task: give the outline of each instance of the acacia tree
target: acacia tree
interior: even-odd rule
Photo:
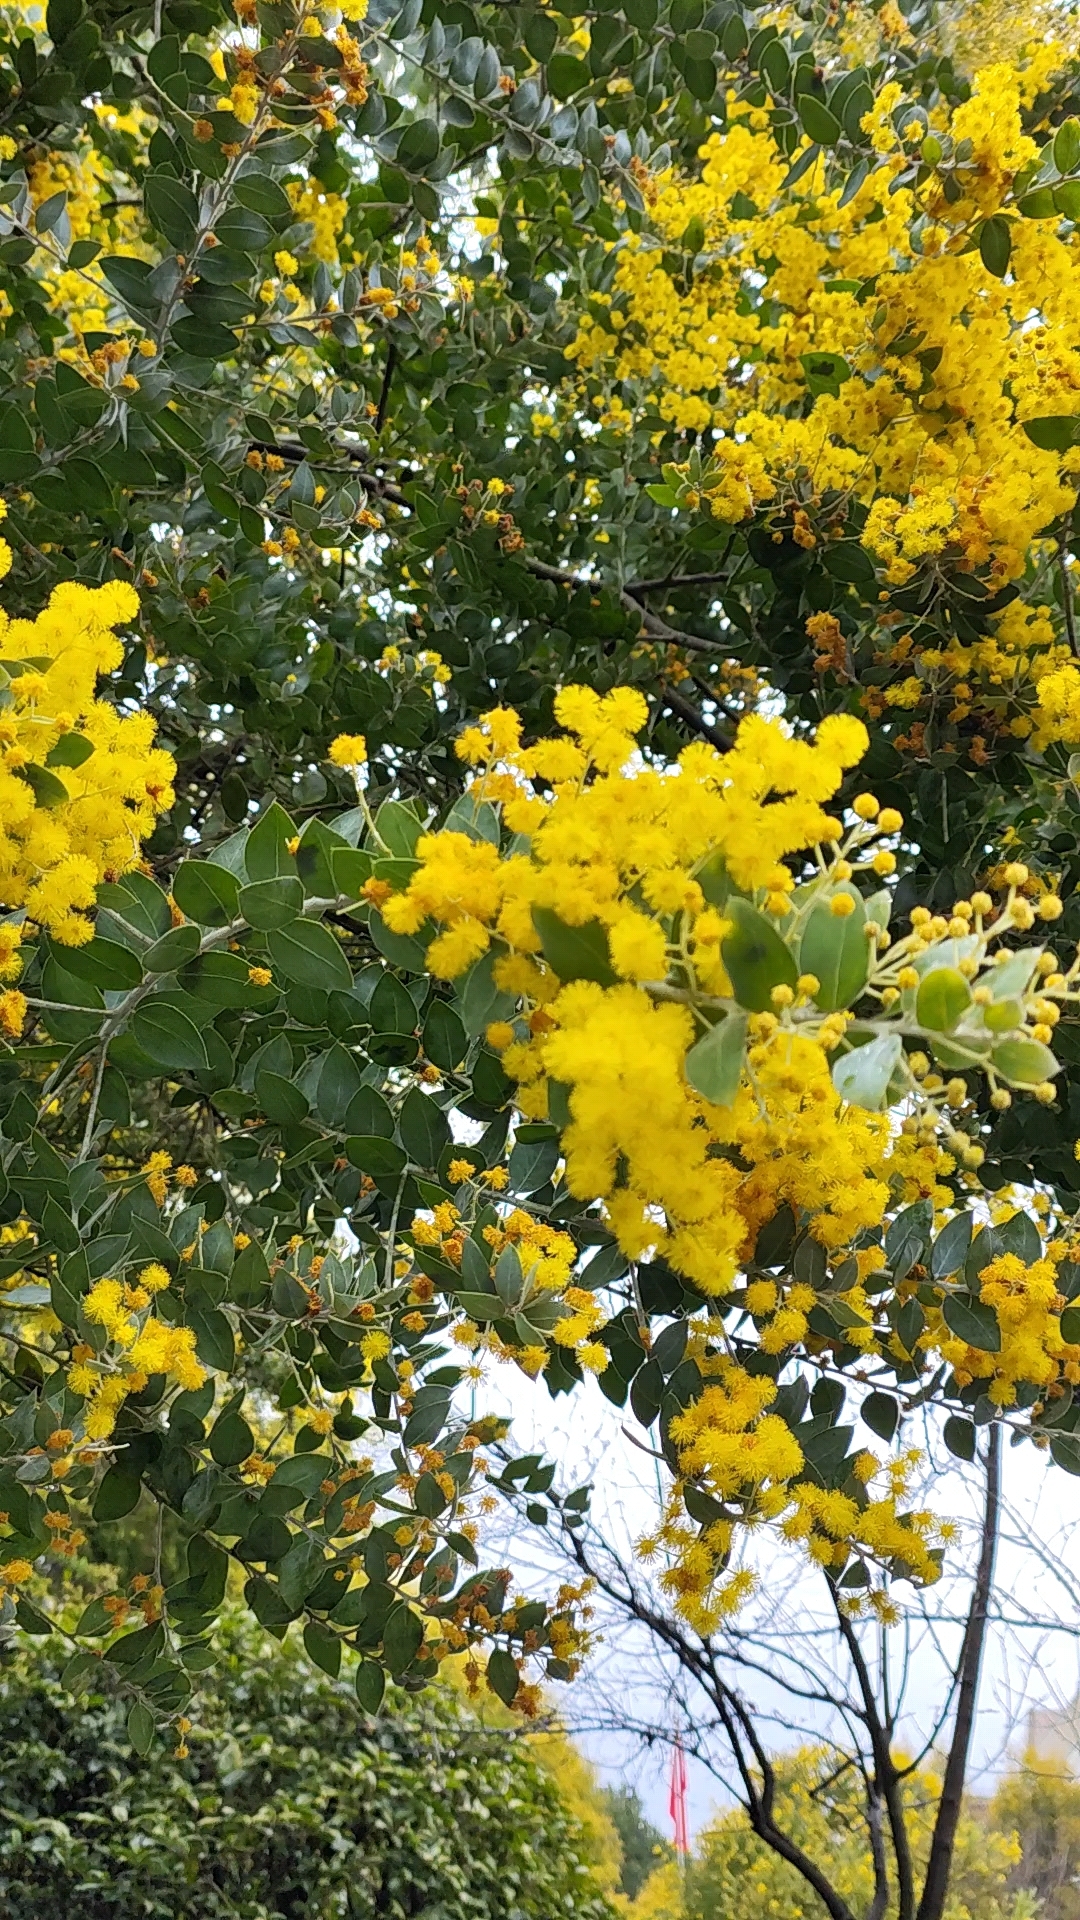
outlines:
[[[522,1600],[475,1549],[490,1484],[523,1490],[539,1524],[554,1466],[484,1457],[501,1428],[456,1392],[491,1357],[575,1393],[588,1373],[656,1435],[672,1487],[654,1542],[688,1625],[707,1632],[745,1593],[744,1527],[781,1527],[826,1568],[847,1611],[888,1610],[891,1581],[936,1579],[950,1529],[907,1499],[908,1459],[853,1448],[841,1389],[860,1382],[862,1420],[888,1449],[916,1401],[940,1408],[955,1452],[1003,1426],[1079,1467],[1080,1264],[1073,1260],[1077,805],[1069,767],[1080,724],[1070,580],[1076,432],[1077,55],[1045,22],[856,8],[773,17],[703,0],[628,0],[583,22],[534,6],[171,4],[127,11],[54,0],[45,16],[8,14],[0,63],[4,297],[0,469],[7,510],[0,840],[3,1056],[3,1625],[71,1635],[70,1685],[107,1670],[145,1747],[213,1661],[212,1625],[234,1565],[255,1615],[333,1673],[353,1650],[362,1703],[377,1705],[387,1672],[418,1687],[451,1651],[484,1644],[488,1685],[528,1709],[531,1663],[566,1678],[581,1653],[580,1592]],[[179,1519],[186,1564],[69,1612],[60,1575],[88,1523],[122,1519],[138,1507]]]

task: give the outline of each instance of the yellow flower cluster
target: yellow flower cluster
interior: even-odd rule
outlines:
[[[843,1018],[817,1038],[782,1030],[768,1012],[751,1023],[748,1074],[728,1107],[713,1106],[689,1085],[684,1064],[697,1035],[689,992],[662,997],[670,967],[696,990],[730,993],[719,944],[729,924],[707,897],[723,874],[742,888],[763,890],[774,914],[786,914],[794,878],[783,857],[839,835],[839,823],[823,809],[867,744],[862,723],[843,715],[824,720],[812,745],[755,716],[744,721],[730,755],[694,744],[667,771],[635,764],[633,732],[644,719],[644,702],[630,689],[603,697],[574,686],[558,694],[555,712],[570,734],[521,749],[518,716],[500,709],[463,734],[458,751],[484,769],[471,794],[499,805],[507,827],[530,838],[530,851],[502,857],[489,842],[445,830],[420,839],[418,872],[381,907],[388,926],[405,934],[436,926],[427,962],[439,976],[456,977],[496,942],[495,979],[524,1004],[501,1055],[525,1114],[544,1117],[551,1081],[569,1089],[570,1120],[562,1135],[568,1185],[577,1197],[603,1200],[611,1227],[629,1258],[654,1248],[705,1292],[725,1293],[758,1229],[786,1200],[812,1217],[815,1236],[833,1249],[882,1219],[888,1200],[888,1119],[844,1104],[832,1085],[827,1051],[843,1034]],[[564,929],[603,929],[613,970],[609,981],[561,978],[543,958],[535,913],[547,910]],[[535,792],[536,781],[551,783],[549,798]]]
[[[812,1559],[838,1573],[855,1554],[930,1585],[941,1572],[933,1543],[940,1534],[930,1513],[897,1510],[913,1460],[909,1455],[887,1467],[888,1491],[873,1499],[863,1489],[881,1470],[873,1454],[859,1455],[853,1466],[859,1493],[825,1488],[805,1476],[806,1463],[802,1448],[786,1421],[770,1410],[778,1392],[774,1380],[752,1375],[725,1356],[710,1359],[699,1351],[699,1363],[709,1377],[700,1397],[670,1421],[670,1434],[679,1454],[679,1476],[658,1541],[643,1543],[647,1553],[660,1544],[673,1551],[672,1561],[661,1577],[683,1615],[702,1632],[709,1632],[740,1604],[753,1580],[745,1569],[726,1575],[737,1525],[777,1522],[788,1539],[801,1542]],[[689,1482],[716,1505],[716,1516],[693,1528],[682,1518]]]
[[[159,814],[172,804],[173,757],[153,745],[155,723],[148,713],[125,716],[96,695],[97,679],[119,666],[124,650],[115,629],[135,619],[139,601],[131,585],[113,582],[95,589],[68,582],[55,589],[45,609],[34,620],[0,619],[0,908],[21,909],[62,943],[78,945],[92,937],[88,915],[99,882],[132,870]]]
[[[1064,1386],[1080,1383],[1080,1347],[1063,1341],[1059,1320],[1065,1302],[1058,1289],[1057,1260],[1066,1249],[1052,1242],[1046,1257],[1027,1265],[1014,1253],[999,1254],[979,1274],[979,1301],[993,1309],[1000,1333],[1000,1351],[988,1352],[952,1335],[939,1315],[933,1314],[924,1344],[937,1350],[951,1364],[961,1386],[979,1379],[988,1398],[997,1406],[1013,1406],[1020,1382],[1038,1386],[1050,1398],[1058,1397]]]
[[[1033,541],[1076,502],[1080,455],[1037,448],[1023,429],[1025,421],[1076,414],[1080,377],[1080,230],[1048,204],[1043,217],[1010,220],[1011,260],[1004,279],[989,271],[971,238],[978,222],[1009,205],[1015,177],[1039,151],[1023,128],[1023,109],[1068,55],[1044,46],[1022,61],[1000,61],[977,72],[969,101],[934,112],[931,134],[967,160],[914,186],[896,184],[926,126],[903,138],[903,92],[895,81],[883,86],[865,123],[883,160],[842,205],[844,180],[831,183],[822,157],[791,182],[792,157],[778,147],[765,112],[730,100],[728,127],[704,141],[697,177],[661,176],[644,231],[621,238],[610,293],[595,293],[571,348],[580,394],[609,429],[656,417],[678,432],[704,436],[702,466],[680,503],[736,524],[761,511],[809,548],[838,536],[837,503],[854,497],[867,509],[861,539],[889,585],[903,586],[920,569],[976,570],[993,588],[1023,575]],[[693,275],[671,264],[692,236]]]
[[[163,1266],[154,1262],[141,1271],[136,1284],[126,1284],[111,1276],[97,1281],[84,1298],[83,1307],[87,1320],[100,1327],[118,1352],[115,1362],[95,1356],[89,1347],[79,1347],[67,1374],[68,1387],[86,1401],[82,1421],[85,1437],[92,1441],[106,1440],[113,1431],[120,1406],[129,1394],[143,1389],[152,1375],[164,1375],[184,1391],[202,1386],[207,1376],[195,1356],[195,1333],[191,1328],[170,1326],[149,1312],[154,1296],[169,1286],[171,1277]]]

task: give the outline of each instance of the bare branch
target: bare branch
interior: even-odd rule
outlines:
[[[968,1617],[956,1673],[959,1685],[956,1716],[917,1920],[942,1920],[969,1756],[988,1617],[999,1523],[1001,1438],[998,1422],[989,1428],[986,1451],[986,1492],[980,1554]]]

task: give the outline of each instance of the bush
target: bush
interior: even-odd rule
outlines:
[[[46,1911],[73,1920],[331,1920],[558,1920],[606,1920],[612,1911],[586,1864],[581,1833],[553,1784],[518,1737],[480,1727],[454,1699],[437,1689],[418,1702],[399,1697],[376,1722],[363,1718],[346,1689],[313,1672],[302,1657],[233,1626],[229,1630],[212,1698],[182,1760],[156,1747],[146,1760],[132,1753],[121,1703],[97,1693],[77,1707],[59,1682],[59,1658],[43,1646],[20,1652],[0,1676],[0,1909],[7,1920],[39,1920]]]

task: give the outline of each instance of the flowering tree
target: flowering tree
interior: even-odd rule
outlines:
[[[361,1702],[377,1705],[387,1673],[420,1686],[452,1651],[482,1647],[492,1690],[528,1711],[536,1672],[568,1677],[582,1651],[581,1590],[523,1600],[476,1552],[492,1487],[521,1491],[541,1524],[554,1465],[493,1457],[502,1425],[457,1390],[497,1361],[574,1393],[588,1376],[655,1435],[672,1491],[649,1536],[677,1605],[700,1632],[740,1602],[746,1529],[778,1527],[826,1568],[849,1615],[892,1612],[891,1586],[937,1578],[950,1526],[906,1497],[905,1410],[933,1403],[959,1456],[1004,1427],[1080,1471],[1080,1261],[1074,1259],[1078,808],[1069,752],[1080,740],[1071,543],[1078,477],[1079,51],[1053,9],[749,11],[695,0],[628,0],[580,22],[535,6],[181,0],[126,12],[60,0],[4,14],[0,106],[3,321],[0,476],[7,500],[0,786],[2,1267],[2,1626],[71,1636],[70,1684],[105,1670],[128,1694],[135,1743],[187,1707],[233,1567],[257,1618],[332,1672],[354,1651]],[[179,1518],[184,1577],[146,1576],[71,1613],[60,1575],[87,1528],[131,1514]]]

